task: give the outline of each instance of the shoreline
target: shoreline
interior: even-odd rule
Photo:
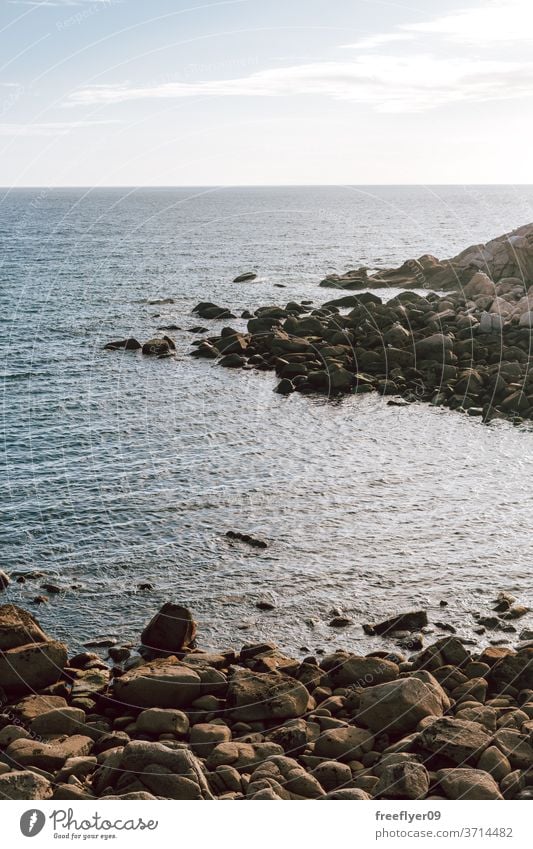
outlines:
[[[150,621],[141,634],[139,655],[119,646],[109,647],[109,662],[88,651],[69,658],[67,647],[46,634],[28,612],[9,604],[0,607],[0,678],[3,688],[0,721],[0,798],[81,800],[108,799],[407,799],[533,799],[533,644],[513,649],[494,645],[478,651],[453,634],[418,651],[414,638],[424,619],[416,611],[374,626],[378,633],[402,630],[413,636],[412,647],[398,652],[378,651],[363,656],[340,650],[299,660],[285,655],[272,642],[246,645],[238,651],[203,652],[197,645],[196,624],[189,609],[168,602]],[[498,604],[502,615],[512,610],[515,601],[501,593]]]

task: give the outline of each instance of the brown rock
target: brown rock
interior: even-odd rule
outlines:
[[[4,651],[31,643],[45,642],[49,639],[38,623],[36,619],[23,609],[13,604],[0,605],[0,651]]]
[[[424,799],[429,791],[430,782],[427,770],[423,765],[413,760],[389,765],[382,770],[378,784],[375,790],[375,796],[386,799]]]
[[[488,745],[490,741],[490,734],[484,727],[477,723],[448,717],[440,717],[423,729],[419,736],[420,745],[427,751],[443,756],[458,764],[476,763],[481,753]]]
[[[227,706],[234,720],[241,720],[245,722],[269,719],[288,719],[302,716],[306,711],[309,699],[309,694],[305,686],[299,682],[280,673],[269,673],[259,674],[249,673],[243,670],[234,675],[229,684],[227,695]]]
[[[324,732],[316,742],[314,752],[316,756],[348,762],[356,759],[372,749],[374,737],[368,730],[351,726],[332,729]]]
[[[385,731],[391,734],[397,734],[413,730],[421,719],[430,716],[440,717],[450,704],[447,696],[434,679],[431,686],[416,677],[407,677],[365,689],[361,696],[358,719],[374,731],[379,732]]]
[[[196,634],[196,624],[189,609],[168,601],[152,619],[142,632],[141,639],[143,645],[156,651],[171,652],[179,652],[192,645]]]
[[[0,799],[7,800],[41,800],[50,798],[52,795],[52,785],[47,779],[40,775],[28,770],[15,770],[0,776]]]
[[[126,705],[141,707],[179,708],[191,704],[201,693],[201,682],[200,677],[195,671],[180,663],[173,656],[163,659],[159,659],[135,668],[114,680],[113,690],[115,699]]]
[[[450,799],[465,800],[481,800],[502,799],[503,797],[494,779],[490,774],[479,769],[455,768],[437,771],[437,779],[446,797]]]
[[[33,643],[16,647],[0,653],[0,681],[3,688],[8,695],[13,695],[31,690],[40,690],[56,682],[61,678],[67,659],[67,650],[65,644],[51,640],[47,642]]]

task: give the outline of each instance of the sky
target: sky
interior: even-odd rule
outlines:
[[[0,186],[166,186],[244,185],[533,183],[533,157],[530,152],[533,118],[533,0],[414,0],[408,3],[379,0],[161,0],[0,0]]]

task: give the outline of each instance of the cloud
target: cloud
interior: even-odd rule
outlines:
[[[0,136],[19,136],[23,137],[44,136],[53,136],[66,135],[75,129],[118,123],[115,121],[75,121],[71,122],[57,122],[28,124],[20,123],[0,123]]]
[[[85,6],[108,5],[118,1],[116,0],[8,0],[11,5],[18,5],[40,7],[58,7],[62,8],[67,7]]]
[[[419,112],[445,104],[468,101],[481,101],[528,97],[533,93],[533,62],[504,61],[441,57],[429,53],[400,56],[365,55],[349,62],[326,62],[291,66],[256,72],[246,77],[208,81],[167,83],[149,86],[138,86],[125,84],[93,86],[76,91],[70,98],[70,105],[110,105],[132,101],[202,97],[272,97],[302,95],[320,95],[370,106],[379,112]]]
[[[378,47],[381,47],[386,44],[397,42],[413,40],[415,36],[414,34],[406,32],[396,32],[392,33],[388,33],[378,34],[366,37],[355,43],[340,46],[344,49],[353,48],[364,50],[372,50]]]
[[[425,36],[434,36],[456,44],[482,46],[521,44],[530,46],[533,23],[533,6],[530,0],[490,0],[480,5],[463,8],[456,12],[438,17],[432,20],[400,25],[392,32],[375,34],[352,44],[343,46],[358,49],[373,49],[394,41],[411,40]]]

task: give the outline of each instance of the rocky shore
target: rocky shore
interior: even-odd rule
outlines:
[[[370,392],[401,398],[393,404],[422,400],[465,412],[486,422],[501,418],[517,423],[533,418],[533,384],[532,355],[533,325],[533,224],[483,246],[474,246],[453,259],[442,262],[428,256],[409,261],[399,268],[369,276],[366,269],[328,277],[321,284],[346,289],[390,287],[407,289],[385,302],[373,292],[366,291],[329,300],[314,309],[310,301],[266,305],[240,316],[248,320],[245,333],[228,325],[221,331],[193,342],[192,357],[212,359],[224,367],[274,371],[278,377],[277,392],[287,395],[293,392],[335,395]],[[203,301],[192,310],[204,320],[236,318],[227,307]],[[427,295],[414,292],[411,288],[428,289]]]
[[[88,652],[69,657],[67,646],[45,634],[38,622],[26,611],[9,603],[0,607],[0,798],[76,800],[113,799],[357,799],[533,799],[533,644],[525,644],[515,650],[495,645],[474,652],[457,636],[444,637],[420,651],[405,654],[377,651],[365,656],[337,649],[319,658],[293,659],[270,643],[245,645],[238,651],[203,652],[197,645],[196,625],[189,609],[167,602],[142,631],[138,653],[114,645],[107,658]],[[420,627],[419,614],[406,614],[372,627],[382,634],[385,626],[407,630]],[[512,603],[503,597],[499,604],[511,609]]]

